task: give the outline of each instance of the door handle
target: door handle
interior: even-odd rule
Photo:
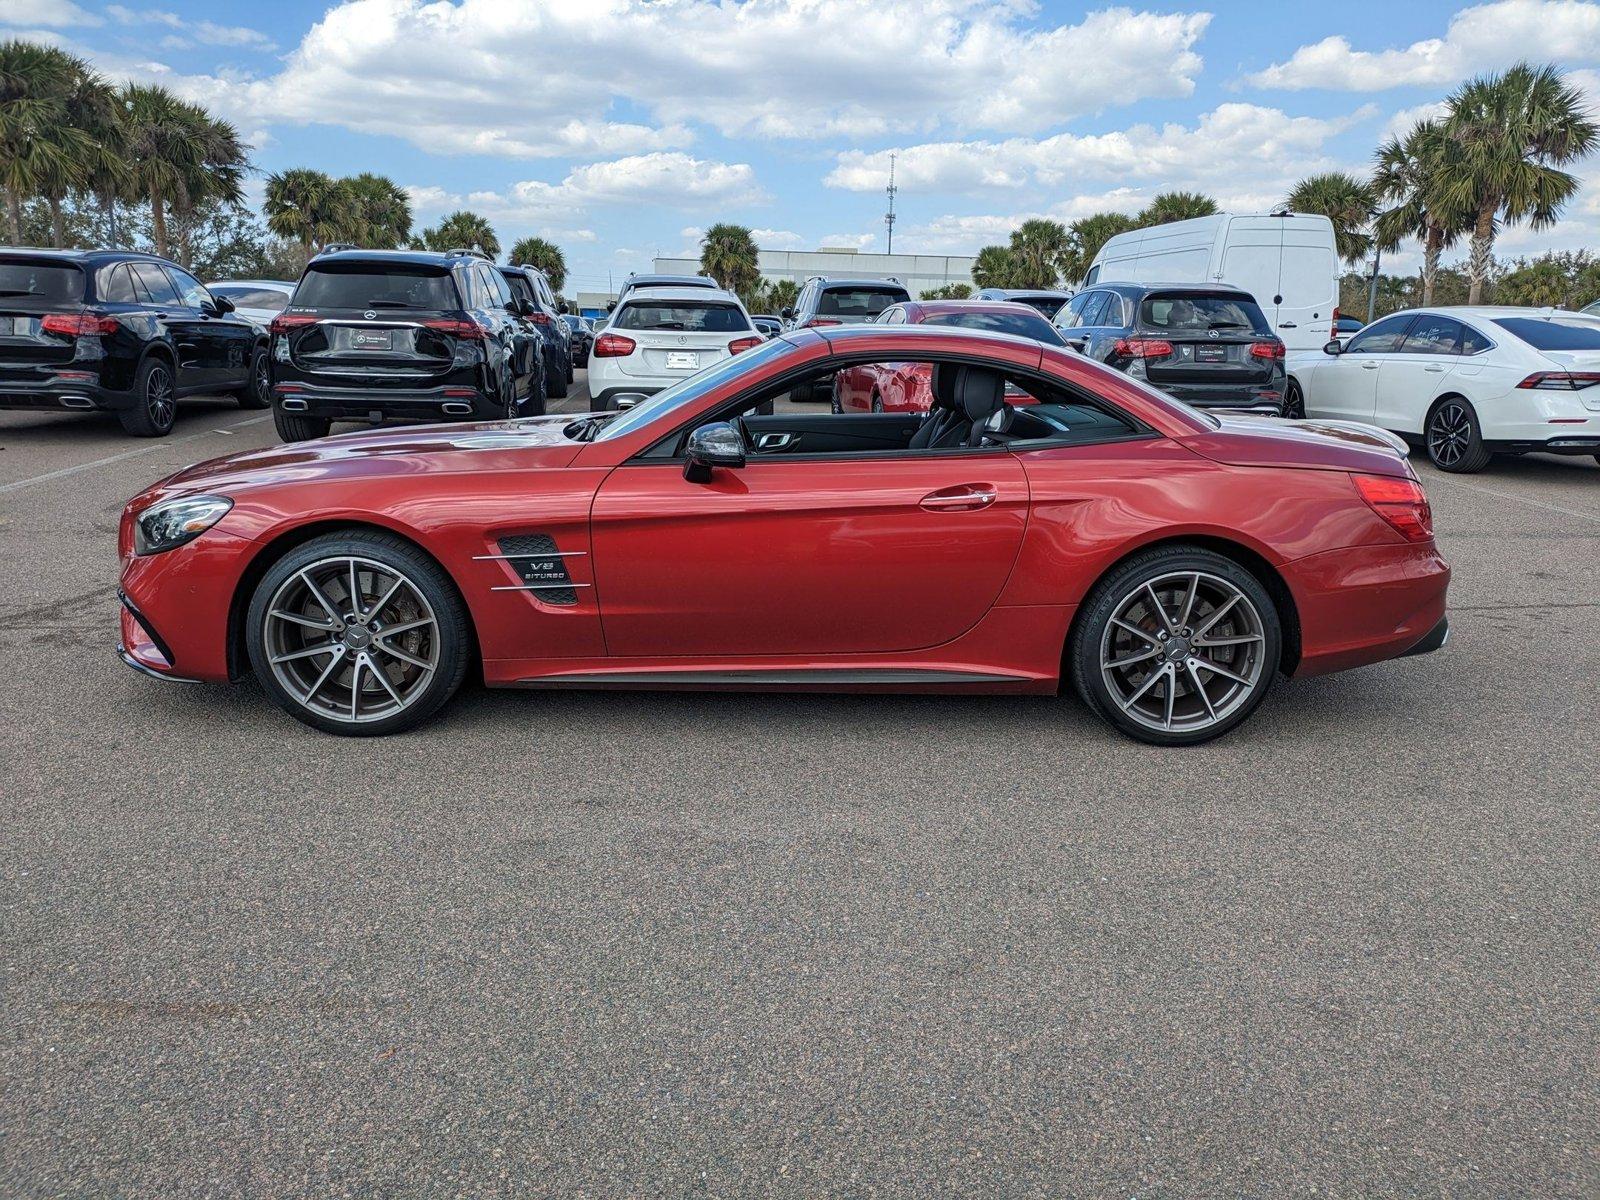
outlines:
[[[970,511],[983,509],[995,502],[998,493],[991,484],[969,484],[938,490],[921,499],[920,506],[926,510],[935,511]]]
[[[756,439],[756,448],[762,450],[772,450],[784,448],[798,440],[796,435],[784,432],[772,432],[758,435]]]
[[[1426,365],[1423,370],[1432,373],[1440,373],[1445,369],[1439,365]]]
[[[1377,370],[1380,364],[1373,362],[1363,362],[1361,365],[1362,369],[1367,370]]]
[[[1298,328],[1298,324],[1293,322],[1282,322],[1279,327],[1286,329],[1291,329]]]

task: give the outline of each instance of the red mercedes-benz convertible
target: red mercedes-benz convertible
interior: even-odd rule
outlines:
[[[792,333],[722,362],[620,412],[354,433],[196,464],[132,500],[122,516],[121,656],[133,667],[160,678],[224,682],[252,670],[278,704],[304,722],[334,733],[383,735],[415,725],[443,706],[471,668],[493,686],[711,688],[1056,693],[1068,678],[1089,706],[1130,736],[1166,745],[1206,741],[1241,723],[1263,700],[1277,675],[1314,675],[1435,649],[1445,642],[1448,569],[1435,548],[1429,507],[1396,438],[1365,426],[1213,418],[1064,348],[961,329],[864,327]],[[786,395],[852,364],[924,361],[933,367],[931,412],[834,414],[790,408]]]

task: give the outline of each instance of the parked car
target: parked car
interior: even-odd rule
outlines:
[[[540,407],[536,346],[522,322],[520,306],[500,272],[480,254],[381,250],[345,250],[317,255],[309,263],[286,310],[271,325],[272,392],[276,430],[286,442],[326,436],[332,421],[425,420],[520,416]]]
[[[1012,335],[1059,347],[1065,345],[1057,328],[1031,305],[1008,302],[963,300],[955,301],[910,301],[884,310],[874,324],[964,328]],[[832,410],[837,413],[856,411],[879,412],[928,412],[933,406],[933,363],[875,361],[839,370],[834,377]],[[1005,396],[1007,404],[1034,404],[1034,397],[1012,385]]]
[[[1272,331],[1260,307],[1246,291],[1224,285],[1106,283],[1084,288],[1061,310],[1055,321],[1069,347],[1150,383],[1199,408],[1239,410],[1274,416],[1284,415],[1285,379],[1285,345]]]
[[[787,328],[812,328],[851,324],[871,321],[893,304],[909,301],[911,297],[905,287],[893,279],[834,279],[814,276],[803,286],[793,307],[781,313]]]
[[[608,311],[613,311],[624,297],[632,290],[649,287],[700,288],[715,290],[721,290],[720,285],[715,279],[707,275],[685,275],[642,273],[633,273],[624,281],[619,290],[618,297],[608,305]]]
[[[563,398],[574,378],[574,363],[570,331],[565,322],[566,306],[556,298],[545,274],[537,267],[520,265],[498,268],[512,290],[513,296],[522,301],[526,311],[519,313],[540,343],[545,398]],[[545,410],[542,403],[536,409],[540,414]]]
[[[1581,311],[1585,315],[1600,317],[1600,299],[1597,300],[1585,306]]]
[[[1083,282],[1084,286],[1113,281],[1162,281],[1203,284],[1222,280],[1254,297],[1273,331],[1289,350],[1318,350],[1332,336],[1338,313],[1340,271],[1332,224],[1326,216],[1284,213],[1271,215],[1216,215],[1143,228],[1111,237],[1097,254]]]
[[[718,290],[653,286],[628,292],[592,346],[588,383],[592,412],[627,407],[725,359],[764,343],[743,306],[734,293]]]
[[[626,412],[458,429],[380,430],[190,466],[133,498],[121,515],[120,654],[146,675],[222,683],[251,670],[268,696],[300,721],[329,733],[379,735],[407,729],[439,710],[471,669],[501,687],[650,687],[1054,694],[1067,682],[1112,726],[1147,743],[1193,745],[1227,733],[1259,707],[1280,673],[1301,678],[1436,649],[1445,643],[1448,570],[1435,545],[1428,502],[1396,437],[1378,429],[1210,418],[1103,364],[1035,341],[950,327],[875,326],[787,335],[718,361]],[[756,413],[810,375],[871,358],[936,360],[933,413]],[[1003,401],[1008,381],[1041,401],[1021,410]]]
[[[1334,323],[1335,332],[1334,337],[1342,339],[1358,332],[1363,328],[1365,323],[1359,319],[1340,315]]]
[[[232,303],[239,318],[251,322],[265,335],[273,318],[286,307],[296,285],[294,281],[266,280],[226,280],[210,282],[204,285],[214,298],[226,298]]]
[[[1062,306],[1070,300],[1073,293],[1069,291],[1049,289],[1022,289],[982,288],[972,299],[982,300],[1007,301],[1025,304],[1035,309],[1048,320],[1053,319]]]
[[[232,301],[215,296],[179,265],[154,256],[119,250],[60,250],[9,248],[0,250],[0,408],[114,412],[129,435],[144,437],[166,436],[174,425],[177,399],[199,394],[231,394],[246,408],[264,408],[268,398],[265,339],[250,323],[234,315]]]
[[[766,337],[776,336],[782,332],[782,322],[779,317],[768,314],[757,314],[752,316],[752,321],[756,328]]]
[[[1323,355],[1298,356],[1292,366],[1288,385],[1291,405],[1314,417],[1332,417],[1376,425],[1420,442],[1435,467],[1452,473],[1472,473],[1487,467],[1493,455],[1538,452],[1600,456],[1600,318],[1560,310],[1511,307],[1452,307],[1403,311],[1377,320],[1347,341],[1330,341]]]
[[[575,365],[587,365],[593,340],[593,329],[590,320],[576,314],[568,313],[563,315],[562,319],[570,331],[571,358]]]

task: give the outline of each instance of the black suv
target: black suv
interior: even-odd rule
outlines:
[[[271,380],[275,425],[284,441],[298,441],[325,435],[332,420],[481,419],[528,415],[536,381],[535,341],[526,334],[524,303],[514,298],[503,276],[483,255],[473,252],[436,253],[380,250],[343,250],[321,253],[309,262],[289,303],[271,325]]]
[[[529,307],[523,319],[528,323],[531,333],[539,339],[547,398],[562,398],[575,377],[570,333],[562,318],[568,309],[555,296],[546,276],[539,268],[527,265],[514,265],[499,269],[514,295]]]
[[[787,328],[799,328],[870,322],[891,305],[910,301],[910,295],[904,286],[894,279],[832,279],[814,276],[802,288],[793,307],[784,309],[782,315]]]
[[[212,295],[193,276],[172,262],[150,255],[117,250],[57,250],[20,248],[0,250],[0,408],[115,411],[127,433],[143,437],[165,436],[173,427],[177,399],[188,395],[230,393],[246,408],[264,408],[269,398],[264,339],[248,321],[232,316],[233,302]]]
[[[1138,378],[1193,406],[1283,416],[1286,387],[1285,348],[1251,294],[1225,285],[1096,283],[1073,297],[1057,314],[1055,322],[1070,347]]]

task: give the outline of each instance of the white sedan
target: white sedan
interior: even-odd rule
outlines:
[[[643,286],[627,291],[602,331],[598,331],[590,355],[588,381],[592,412],[625,408],[735,354],[762,344],[765,339],[738,298],[726,290],[696,287]]]
[[[1322,352],[1298,352],[1288,362],[1287,405],[1290,414],[1357,421],[1382,427],[1421,442],[1435,466],[1444,471],[1465,473],[1483,470],[1495,453],[1549,452],[1600,456],[1600,319],[1563,310],[1510,307],[1463,307],[1404,311],[1380,319],[1342,342],[1330,342]]]
[[[275,280],[229,280],[209,283],[207,287],[213,296],[226,297],[234,304],[236,314],[265,331],[275,317],[284,310],[296,287],[296,282]]]

